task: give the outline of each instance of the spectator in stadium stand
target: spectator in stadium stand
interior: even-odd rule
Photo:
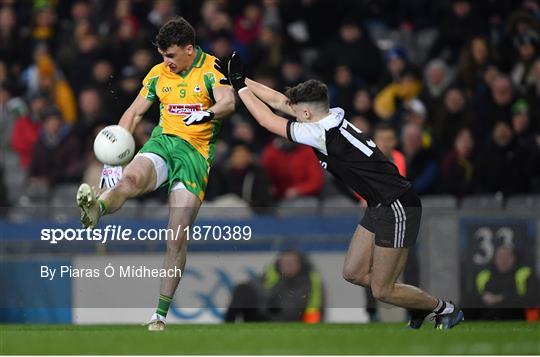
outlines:
[[[471,92],[477,87],[482,77],[482,70],[486,64],[494,62],[495,57],[489,43],[485,37],[480,35],[476,35],[469,40],[462,50],[459,58],[458,77],[457,79],[458,83]]]
[[[34,150],[34,146],[38,140],[39,134],[42,126],[44,110],[50,105],[47,94],[43,93],[35,93],[30,99],[30,109],[28,113],[16,119],[11,138],[11,149],[18,154],[20,163],[22,169],[26,170],[29,168]]]
[[[383,88],[392,83],[397,83],[401,79],[403,74],[408,68],[409,64],[406,52],[402,47],[398,46],[394,46],[386,51],[384,55],[385,64],[386,66],[377,84],[377,89]]]
[[[50,96],[50,100],[58,107],[62,114],[63,120],[69,123],[74,123],[77,118],[77,108],[75,95],[69,83],[64,77],[46,48],[38,45],[34,53],[34,64],[27,68],[22,75],[23,81],[26,85],[28,90],[28,94],[31,95],[37,92],[48,92]]]
[[[332,107],[340,107],[348,113],[352,112],[354,96],[357,87],[351,69],[346,65],[338,65],[335,69],[333,84],[329,86],[329,94],[330,102]]]
[[[436,114],[437,110],[443,105],[445,92],[452,81],[452,75],[450,69],[445,62],[439,59],[434,59],[427,63],[424,72],[424,85],[422,90],[418,97],[425,105],[428,113],[428,117],[432,120]]]
[[[533,64],[532,73],[532,82],[528,88],[527,92],[524,96],[529,106],[529,117],[531,121],[531,126],[536,132],[540,132],[540,58],[537,58]]]
[[[58,43],[62,44],[62,47],[73,44],[74,36],[77,26],[81,22],[87,22],[88,26],[96,20],[93,15],[92,7],[89,1],[83,0],[73,1],[69,12],[69,16],[61,17],[60,18],[58,29]]]
[[[61,116],[61,112],[57,108],[51,107],[45,110],[43,114],[43,125],[37,142],[34,147],[31,163],[28,174],[30,186],[39,186],[47,188],[53,187],[59,183],[66,182],[72,182],[80,180],[82,171],[82,164],[78,154],[79,150],[79,144],[77,139],[73,134],[69,125],[64,122]]]
[[[517,48],[517,57],[510,72],[513,83],[517,90],[521,94],[525,94],[529,88],[533,83],[534,80],[532,71],[534,62],[539,56],[539,42],[540,40],[538,35],[526,34],[528,35],[522,35],[517,38],[515,45]]]
[[[324,316],[324,289],[321,277],[309,261],[306,255],[296,250],[286,250],[280,253],[275,263],[267,267],[263,275],[245,283],[239,284],[235,289],[225,316],[225,322],[232,322],[243,321],[247,322],[260,321],[299,321],[307,323],[317,323],[322,321]]]
[[[406,161],[404,156],[401,152],[396,149],[398,141],[395,129],[387,123],[381,123],[374,127],[373,137],[374,141],[377,146],[390,161],[394,163],[398,169],[399,172],[402,176],[407,177]]]
[[[446,194],[450,194],[461,197],[472,192],[472,187],[473,165],[472,157],[474,146],[474,141],[471,130],[467,126],[457,131],[454,141],[453,148],[448,151],[444,156],[442,161],[440,175],[440,185],[439,192]]]
[[[119,88],[117,93],[115,93],[114,97],[117,103],[115,106],[118,110],[122,111],[129,107],[129,106],[137,95],[140,89],[141,77],[141,73],[147,73],[145,72],[140,72],[133,66],[128,66],[122,69],[118,87]],[[110,115],[117,118],[121,113],[114,115]]]
[[[133,66],[136,71],[140,77],[141,82],[143,80],[144,74],[148,72],[153,66],[156,61],[155,60],[154,52],[147,48],[144,47],[136,49],[132,57],[130,66]]]
[[[499,73],[492,81],[490,85],[490,93],[482,96],[476,100],[475,107],[476,117],[474,123],[475,130],[474,134],[478,142],[482,143],[489,134],[493,128],[495,123],[499,121],[511,122],[512,114],[512,106],[515,100],[514,91],[510,77]]]
[[[140,26],[137,19],[133,16],[125,16],[115,24],[114,31],[111,35],[108,43],[107,44],[107,51],[110,58],[114,59],[115,68],[121,68],[129,64],[131,58],[142,42],[142,35],[140,30]]]
[[[276,138],[267,145],[262,154],[261,159],[261,163],[265,170],[272,184],[274,197],[278,199],[299,197],[306,196],[317,196],[323,188],[324,180],[324,175],[318,160],[309,147],[304,145],[300,145],[293,143],[281,138]]]
[[[374,100],[374,110],[378,117],[385,120],[397,121],[400,112],[402,108],[402,102],[407,101],[416,97],[422,89],[422,84],[417,75],[412,69],[405,69],[398,82],[393,82],[382,89],[376,96]]]
[[[74,91],[77,93],[92,81],[93,66],[103,50],[103,45],[97,35],[92,28],[87,28],[75,33],[76,40],[73,47],[64,48],[61,63],[63,69],[64,69],[66,76]]]
[[[281,66],[280,77],[278,84],[278,88],[282,88],[291,87],[296,85],[301,82],[306,80],[304,67],[298,54],[289,54],[284,60]]]
[[[261,34],[258,41],[252,42],[247,48],[247,50],[249,61],[255,69],[259,69],[261,63],[273,70],[278,70],[281,63],[283,55],[282,52],[282,37],[279,31],[279,28],[266,26],[261,29]]]
[[[223,195],[232,194],[238,197],[248,204],[256,213],[265,212],[272,201],[272,197],[270,193],[270,182],[263,168],[258,165],[255,157],[246,144],[239,141],[231,146],[229,159],[223,165],[219,165],[212,169],[211,174],[212,182],[209,178],[209,186],[207,194],[213,199]]]
[[[339,28],[339,38],[323,48],[320,52],[320,56],[314,64],[314,70],[324,76],[330,83],[332,76],[331,70],[338,65],[347,65],[351,70],[354,76],[364,81],[370,85],[374,85],[383,73],[383,66],[380,52],[371,37],[367,29],[359,24],[361,23],[354,18],[346,17]]]
[[[540,282],[534,271],[534,267],[531,267],[520,264],[513,247],[502,245],[497,248],[491,265],[478,273],[475,280],[476,286],[476,291],[480,298],[480,302],[479,307],[483,308],[479,317],[484,320],[503,319],[517,319],[522,320],[526,318],[526,310],[537,307],[540,300]]]
[[[57,25],[57,16],[56,9],[50,6],[49,2],[39,2],[41,3],[36,3],[36,5],[32,22],[31,37],[35,43],[46,43],[48,48],[54,52],[55,46],[56,45],[55,40]]]
[[[400,122],[404,124],[411,123],[417,124],[425,130],[428,119],[428,114],[425,106],[422,101],[417,98],[413,98],[403,103],[403,110]],[[431,145],[430,138],[426,145],[427,146]],[[424,133],[424,138],[426,136]]]
[[[422,130],[422,148],[429,148],[434,145],[432,138],[431,128],[430,128],[428,120],[428,114],[426,109],[423,103],[417,98],[413,98],[404,102],[399,121],[399,126],[402,127],[405,125],[410,123],[418,125]]]
[[[538,127],[538,123],[532,123],[531,120],[533,117],[530,110],[530,105],[523,99],[519,99],[512,108],[513,113],[512,124],[517,143],[531,153],[532,169],[532,183],[531,190],[535,192],[540,192],[540,133]],[[536,129],[532,126],[536,124]],[[538,116],[536,121],[540,120]]]
[[[236,43],[237,42],[233,43],[234,39],[232,36],[232,34],[226,31],[222,31],[214,35],[209,45],[210,47],[210,52],[215,56],[219,58],[227,58],[231,56],[234,49],[237,48]]]
[[[532,177],[533,153],[522,146],[517,141],[508,121],[497,121],[491,134],[491,139],[484,145],[476,159],[474,168],[473,181],[475,192],[480,193],[493,193],[500,192],[506,195],[529,192],[530,188],[530,182]]]
[[[264,148],[265,144],[269,140],[261,140],[261,138],[257,136],[253,123],[249,118],[244,115],[236,115],[231,118],[232,119],[230,124],[232,124],[230,142],[234,144],[239,141],[246,145],[250,151],[256,154],[260,154]]]
[[[440,23],[438,29],[438,35],[430,50],[429,58],[441,58],[451,65],[455,64],[458,60],[459,53],[464,43],[466,43],[470,36],[482,32],[485,28],[485,23],[484,16],[475,11],[474,7],[474,3],[468,0],[451,0],[451,11],[445,11],[446,15]],[[441,57],[447,52],[447,56]]]
[[[211,1],[207,1],[203,4],[201,12],[203,20],[202,24],[198,28],[197,35],[202,39],[201,43],[210,42],[216,34],[224,32],[231,33],[234,31],[233,21],[227,13],[218,2]]]
[[[118,104],[117,96],[119,91],[116,79],[117,77],[112,62],[106,56],[101,58],[97,59],[92,68],[92,80],[90,84],[93,87],[98,91],[103,107],[108,108],[111,114],[116,113],[126,108],[117,108]],[[84,86],[81,90],[85,88]]]
[[[111,122],[107,122],[104,116],[103,109],[102,100],[97,89],[93,87],[87,87],[82,90],[79,95],[79,116],[77,121],[73,127],[73,134],[77,136],[81,143],[81,152],[88,150],[93,148],[93,141],[95,137],[93,133],[98,125],[112,124]],[[111,114],[114,113],[111,109]]]
[[[7,72],[12,72],[19,73],[22,68],[31,62],[31,51],[30,46],[31,42],[27,33],[20,30],[21,28],[17,22],[15,11],[11,6],[4,5],[0,9],[0,60],[5,61]]]
[[[248,2],[244,7],[241,15],[234,19],[234,34],[236,39],[245,46],[247,46],[257,41],[261,33],[262,25],[262,14],[260,6],[257,2]]]
[[[263,27],[269,27],[277,29],[281,27],[282,23],[280,13],[280,2],[277,0],[263,0],[263,18],[262,23]]]
[[[356,91],[353,98],[353,109],[351,113],[351,117],[359,116],[365,119],[369,124],[374,125],[378,120],[378,119],[373,109],[373,99],[370,93],[367,88],[362,87]]]
[[[176,12],[175,5],[173,0],[158,0],[153,2],[152,10],[148,13],[147,18],[148,27],[150,31],[150,38],[154,38],[158,32],[159,28],[163,25],[168,21],[176,16]]]
[[[431,125],[434,144],[438,145],[443,148],[449,148],[453,147],[455,137],[459,129],[463,127],[470,127],[473,123],[474,118],[465,94],[463,90],[458,87],[452,86],[445,92],[442,106],[437,111],[430,123]]]
[[[416,124],[411,123],[405,125],[402,130],[401,137],[401,150],[405,156],[407,167],[407,177],[411,182],[414,190],[419,194],[428,194],[433,192],[437,183],[438,175],[438,168],[437,159],[433,151],[422,147],[422,128]]]
[[[529,106],[526,100],[522,99],[518,99],[512,108],[512,128],[519,144],[530,150],[538,150],[538,145],[536,142],[536,136],[539,133],[535,133],[531,127],[530,117],[529,112]]]
[[[511,70],[516,58],[518,57],[518,48],[516,48],[516,43],[519,43],[521,36],[528,36],[537,37],[540,33],[540,27],[537,15],[532,9],[527,7],[527,1],[523,1],[522,6],[507,17],[505,31],[502,35],[502,38],[498,44],[498,52],[501,58],[500,59],[501,69],[506,72]],[[538,4],[536,4],[536,11],[538,11]]]
[[[15,91],[11,83],[0,78],[0,150],[5,150],[10,146],[12,134],[15,123],[18,118],[26,115],[28,111],[26,103],[22,98],[14,95]],[[0,73],[2,70],[2,62],[0,62]]]

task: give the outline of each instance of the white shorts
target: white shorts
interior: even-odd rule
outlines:
[[[168,177],[168,168],[166,163],[164,159],[160,156],[156,154],[152,153],[139,153],[135,156],[142,156],[147,158],[151,160],[154,166],[155,171],[156,175],[156,185],[154,190],[156,190],[167,181]],[[171,191],[179,189],[186,189],[185,185],[181,182],[177,182],[172,186]]]

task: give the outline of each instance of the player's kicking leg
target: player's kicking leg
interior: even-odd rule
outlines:
[[[153,162],[149,158],[142,155],[136,155],[134,159],[127,165],[124,171],[122,179],[112,188],[106,191],[98,198],[96,194],[90,185],[86,183],[81,184],[78,190],[76,199],[78,205],[81,210],[81,222],[85,228],[94,228],[97,224],[101,216],[105,214],[110,214],[118,210],[123,205],[126,200],[143,194],[155,190],[157,177]]]
[[[180,183],[176,183],[169,197],[170,215],[168,226],[171,237],[167,237],[167,245],[166,254],[163,263],[163,269],[180,269],[183,273],[186,262],[187,237],[185,228],[191,226],[195,219],[200,206],[201,202],[197,196],[190,192]],[[152,316],[151,320],[148,324],[149,331],[163,331],[165,328],[165,321],[169,308],[171,302],[180,280],[180,276],[173,276],[171,277],[162,277],[160,283],[160,295],[156,312]]]

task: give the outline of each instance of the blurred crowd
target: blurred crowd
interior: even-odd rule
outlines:
[[[206,51],[224,59],[237,50],[246,61],[249,77],[280,91],[312,77],[323,80],[330,88],[331,105],[344,108],[350,121],[370,136],[420,194],[450,194],[459,197],[471,194],[498,193],[506,196],[540,191],[540,0],[378,0],[152,0],[44,0],[22,1],[0,0],[0,149],[17,158],[15,163],[2,157],[0,164],[0,206],[19,204],[20,197],[47,199],[57,186],[84,181],[97,184],[101,169],[92,152],[93,136],[105,125],[115,124],[140,90],[142,78],[160,58],[152,42],[160,26],[175,16],[182,15],[197,29],[197,43]],[[273,137],[257,126],[240,103],[235,113],[224,121],[215,164],[211,172],[207,194],[208,201],[231,195],[254,207],[266,207],[287,198],[350,195],[346,189],[326,176],[310,148]],[[133,133],[139,148],[147,139],[160,118],[156,103]],[[18,183],[23,189],[9,202],[5,192]],[[25,173],[20,179],[3,179],[16,171]]]

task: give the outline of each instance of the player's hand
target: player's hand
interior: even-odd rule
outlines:
[[[216,59],[215,61],[214,68],[222,74],[223,74],[224,77],[219,80],[219,83],[223,85],[230,85],[229,79],[228,78],[227,67],[227,63],[223,64],[223,63],[220,59]]]
[[[202,123],[207,122],[213,119],[215,115],[213,111],[208,110],[206,111],[197,111],[193,112],[187,116],[183,119],[184,123],[188,126],[192,124],[198,124]]]
[[[228,75],[225,77],[228,77],[229,81],[235,90],[238,91],[246,86],[245,81],[245,76],[243,72],[243,66],[244,68],[243,62],[239,54],[235,51],[232,55],[228,62],[227,67],[227,71]]]
[[[102,171],[99,188],[102,189],[106,188],[109,189],[115,186],[119,182],[122,177],[122,170],[123,172],[122,166],[111,166],[105,164]]]

